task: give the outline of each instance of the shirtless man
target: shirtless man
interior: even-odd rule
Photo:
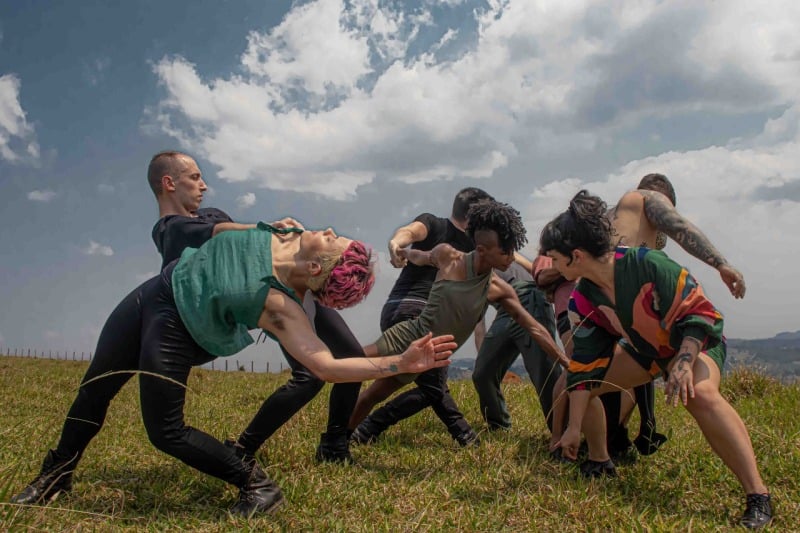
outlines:
[[[617,204],[609,213],[615,233],[616,246],[642,246],[654,249],[663,249],[666,245],[667,237],[671,238],[687,252],[705,263],[718,270],[721,278],[735,298],[743,298],[746,290],[744,279],[741,273],[729,264],[722,254],[716,249],[704,233],[675,209],[676,197],[674,189],[667,177],[661,174],[654,173],[643,176],[636,190],[629,191],[621,197]],[[634,390],[636,402],[640,409],[641,423],[639,435],[634,442],[641,454],[653,453],[667,438],[655,432],[654,405],[654,385],[650,382]],[[623,394],[621,403],[613,398],[614,394],[603,397],[609,420],[625,420],[634,406],[629,395]],[[621,425],[616,432],[608,431],[609,439],[621,448],[627,444],[627,432]],[[615,417],[613,411],[621,411],[621,418]]]

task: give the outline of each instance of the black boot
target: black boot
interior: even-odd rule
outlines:
[[[267,475],[255,461],[254,463],[247,484],[240,488],[239,499],[237,503],[231,508],[231,513],[239,515],[248,518],[257,513],[273,513],[284,501],[281,490]]]
[[[320,462],[347,463],[353,463],[353,458],[349,450],[349,440],[347,430],[344,429],[340,431],[330,431],[321,434],[320,442],[316,450],[315,459]]]
[[[66,460],[56,455],[55,450],[49,450],[45,458],[39,475],[20,493],[11,498],[11,503],[20,504],[34,504],[45,503],[56,497],[59,493],[71,491],[72,485],[72,474],[80,456]]]
[[[596,461],[588,459],[582,463],[579,468],[582,475],[587,478],[612,477],[617,477],[617,474],[614,463],[610,459],[605,461]]]

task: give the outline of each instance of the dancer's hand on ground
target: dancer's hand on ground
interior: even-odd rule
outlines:
[[[580,430],[574,429],[569,425],[556,445],[557,447],[561,447],[563,456],[574,461],[577,460],[578,451],[580,444]]]
[[[737,270],[728,264],[719,265],[718,270],[723,281],[729,289],[731,293],[735,298],[739,299],[744,297],[746,290],[744,279],[742,274]]]
[[[450,364],[449,358],[457,347],[453,335],[444,335],[433,337],[432,333],[429,333],[423,337],[412,342],[408,349],[402,354],[403,360],[402,368],[403,372],[412,373],[418,373],[433,368],[443,367]]]

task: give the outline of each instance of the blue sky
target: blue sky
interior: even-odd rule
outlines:
[[[152,153],[173,147],[195,155],[214,193],[205,200],[241,221],[271,220],[291,214],[310,227],[333,225],[340,233],[365,240],[382,253],[378,285],[365,303],[345,314],[357,336],[367,344],[378,336],[377,314],[396,275],[383,253],[393,229],[425,211],[446,215],[455,192],[467,185],[481,187],[523,212],[533,253],[541,226],[560,211],[575,192],[585,187],[612,202],[647,172],[664,172],[675,182],[680,210],[694,220],[747,279],[746,300],[734,301],[715,273],[671,244],[666,251],[691,269],[726,316],[728,337],[764,337],[800,327],[792,306],[800,297],[800,284],[795,277],[800,221],[800,36],[796,30],[800,7],[789,1],[700,3],[676,1],[539,2],[497,1],[338,2],[221,1],[108,3],[109,2],[5,2],[0,5],[0,200],[5,222],[0,229],[0,347],[91,351],[106,317],[123,296],[161,264],[149,235],[158,213],[144,174]],[[279,352],[270,344],[249,349],[244,357],[280,361]]]

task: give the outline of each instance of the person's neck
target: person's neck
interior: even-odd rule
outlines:
[[[466,232],[466,228],[467,222],[465,221],[460,221],[455,218],[451,215],[448,220],[458,229],[462,232]]]
[[[615,283],[614,271],[615,269],[614,252],[612,251],[598,258],[589,261],[584,272],[581,276],[586,278],[594,283],[604,292],[610,296],[612,300],[614,299]]]
[[[164,199],[159,199],[158,203],[159,209],[159,218],[174,215],[190,217],[197,217],[196,212],[191,212],[181,205],[177,205]]]
[[[274,234],[272,241],[272,268],[273,274],[280,282],[294,290],[302,301],[302,299],[307,289],[308,275],[307,271],[302,267],[306,264],[306,259],[301,252],[299,234],[290,234],[276,238]]]
[[[473,271],[475,275],[482,275],[491,270],[492,267],[486,262],[480,254],[476,252],[477,253],[472,254],[473,267]],[[465,259],[467,259],[469,255],[464,254]]]

